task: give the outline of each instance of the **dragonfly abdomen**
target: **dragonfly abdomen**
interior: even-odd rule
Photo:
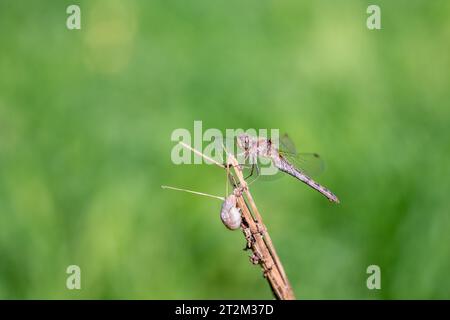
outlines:
[[[339,199],[332,192],[315,181],[306,175],[302,173],[287,161],[285,159],[278,157],[274,157],[273,160],[276,167],[280,170],[287,173],[292,176],[303,182],[312,188],[319,192],[331,201],[339,203]]]

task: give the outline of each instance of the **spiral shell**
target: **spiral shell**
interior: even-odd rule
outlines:
[[[241,224],[242,220],[240,209],[236,207],[237,202],[236,197],[234,194],[232,194],[226,198],[222,206],[220,216],[222,221],[227,228],[231,230],[235,230],[239,228]]]

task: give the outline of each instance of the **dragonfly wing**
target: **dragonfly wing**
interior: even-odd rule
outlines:
[[[316,177],[320,175],[325,169],[325,163],[320,155],[316,153],[303,153],[295,154],[287,152],[279,151],[281,156],[282,156],[291,164],[300,171],[307,175],[311,177]]]
[[[312,177],[320,175],[325,169],[325,165],[323,159],[316,153],[298,153],[294,143],[286,133],[280,138],[279,149],[279,153],[287,160],[299,170],[305,174]]]
[[[283,134],[279,140],[279,150],[289,153],[293,154],[297,154],[297,151],[294,143],[287,134]]]

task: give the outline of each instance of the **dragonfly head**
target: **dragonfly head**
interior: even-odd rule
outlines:
[[[244,151],[248,151],[250,147],[250,139],[249,135],[244,133],[245,134],[242,134],[238,135],[237,140],[238,147]]]

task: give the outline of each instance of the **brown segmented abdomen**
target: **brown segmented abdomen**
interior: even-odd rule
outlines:
[[[312,188],[316,190],[333,202],[339,203],[339,199],[329,190],[298,170],[285,159],[281,156],[273,156],[272,159],[276,167],[280,170],[287,173],[292,176],[303,182]]]

